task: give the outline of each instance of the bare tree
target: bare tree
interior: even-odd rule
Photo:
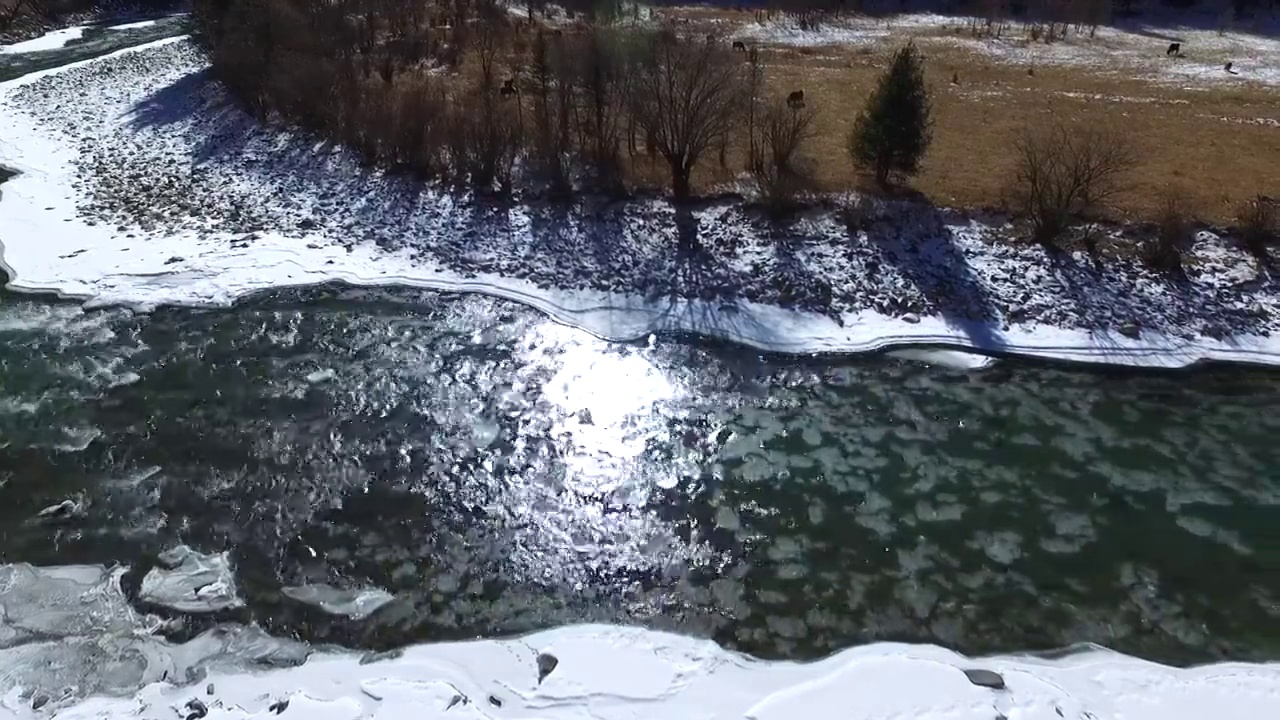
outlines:
[[[592,26],[583,39],[579,53],[580,67],[579,79],[585,107],[585,118],[580,124],[585,136],[582,151],[600,187],[607,190],[617,190],[622,184],[619,149],[622,133],[622,107],[624,103],[620,45],[616,30],[598,24]]]
[[[571,176],[571,148],[569,141],[571,90],[562,37],[549,38],[540,29],[534,38],[531,61],[528,68],[528,92],[532,97],[531,109],[532,121],[532,149],[535,165],[547,183],[552,195],[567,196],[572,189]]]
[[[1010,199],[1014,209],[1022,214],[1031,224],[1035,241],[1050,245],[1058,240],[1073,220],[1093,213],[1106,206],[1123,189],[1121,182],[1137,160],[1131,148],[1120,135],[1096,129],[1055,123],[1040,131],[1027,133],[1016,143],[1017,163]]]
[[[477,17],[469,37],[471,47],[480,65],[481,75],[481,88],[483,92],[492,93],[496,86],[494,67],[498,57],[505,50],[508,33],[506,12],[491,0],[482,0],[476,5]]]
[[[759,122],[758,146],[763,156],[753,172],[756,177],[761,197],[772,210],[779,212],[790,209],[794,204],[796,194],[808,184],[809,174],[801,156],[802,147],[817,134],[814,126],[815,114],[812,108],[796,109],[788,106],[784,99],[779,98],[762,113]]]
[[[760,97],[764,83],[764,72],[757,47],[751,47],[748,52],[748,71],[747,84],[748,88],[747,127],[749,146],[747,169],[752,172],[758,172],[762,164],[761,155],[761,149],[758,144],[757,119]]]
[[[1009,0],[977,0],[976,7],[977,13],[970,20],[969,28],[972,35],[1000,38],[1007,27],[1008,21],[1011,11]]]
[[[658,32],[647,38],[643,51],[633,66],[633,87],[630,100],[631,110],[641,128],[652,138],[656,149],[668,163],[671,171],[673,196],[678,203],[689,198],[691,173],[715,139],[737,127],[744,104],[745,84],[740,63],[725,45],[680,37],[668,30]]]

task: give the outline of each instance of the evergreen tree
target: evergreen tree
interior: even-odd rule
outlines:
[[[914,44],[909,43],[896,53],[891,67],[882,77],[856,121],[849,138],[849,151],[854,164],[873,170],[878,183],[886,184],[892,174],[913,175],[918,171],[920,162],[931,140],[930,97],[924,82],[923,59]]]

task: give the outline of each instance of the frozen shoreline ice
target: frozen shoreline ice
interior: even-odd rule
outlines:
[[[510,639],[420,644],[380,654],[315,648],[266,636],[258,628],[222,625],[179,645],[148,635],[142,618],[132,612],[119,585],[124,570],[85,566],[37,568],[0,565],[0,608],[0,720],[26,720],[37,717],[162,720],[195,715],[223,720],[283,717],[337,720],[420,718],[539,718],[549,720],[656,718],[749,718],[753,720],[860,720],[866,718],[1060,720],[1269,720],[1280,703],[1280,663],[1221,663],[1192,668],[1171,668],[1088,645],[1044,657],[1007,655],[973,659],[936,646],[878,643],[852,648],[813,662],[762,661],[722,649],[710,641],[637,628],[599,625],[566,626]]]

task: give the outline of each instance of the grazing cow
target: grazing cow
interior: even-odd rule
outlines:
[[[502,96],[507,97],[516,94],[515,79],[506,79],[504,82],[499,91]]]
[[[803,90],[797,90],[790,93],[787,100],[788,107],[794,110],[805,108],[805,100]]]
[[[716,36],[712,34],[706,34],[706,43],[710,45],[716,43]]]
[[[1180,43],[1174,42],[1169,45],[1166,52],[1166,56],[1175,56],[1180,55],[1180,51],[1181,47]]]
[[[742,41],[733,41],[732,46],[732,50],[737,51],[741,51],[745,53],[747,49],[745,43]]]

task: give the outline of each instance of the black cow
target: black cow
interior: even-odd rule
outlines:
[[[787,100],[787,105],[792,109],[800,109],[805,107],[805,100],[803,90],[797,90],[790,93]]]
[[[1180,43],[1174,42],[1169,45],[1166,52],[1166,56],[1175,56],[1180,55],[1180,51],[1181,47]]]

